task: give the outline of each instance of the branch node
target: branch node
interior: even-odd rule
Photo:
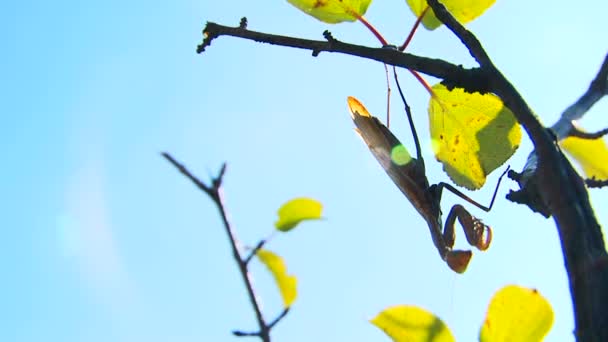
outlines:
[[[328,42],[333,43],[338,41],[333,37],[332,33],[328,30],[326,30],[323,32],[323,36]]]
[[[219,175],[212,179],[212,182],[214,189],[219,189],[221,186],[223,181],[223,177],[224,177],[226,171],[227,165],[226,163],[223,163],[218,174]]]
[[[242,17],[239,24],[239,28],[242,29],[247,29],[247,27],[248,21],[246,17]]]

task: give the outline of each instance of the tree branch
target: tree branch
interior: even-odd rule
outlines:
[[[312,51],[313,56],[317,56],[322,52],[334,52],[378,61],[390,65],[413,70],[442,79],[449,84],[457,84],[468,91],[484,93],[488,92],[488,82],[484,73],[478,68],[467,69],[440,59],[433,59],[402,52],[391,46],[374,48],[342,42],[332,37],[328,30],[324,34],[326,41],[312,40],[265,33],[249,30],[242,26],[232,27],[221,25],[208,21],[203,31],[205,39],[197,48],[197,53],[202,53],[210,46],[213,39],[222,36],[230,36],[275,45],[308,50]]]
[[[585,93],[574,103],[563,112],[560,118],[551,128],[560,140],[566,137],[573,127],[572,122],[581,118],[588,112],[590,108],[604,96],[608,95],[608,54],[607,54],[596,76]]]
[[[600,188],[608,186],[608,180],[598,180],[593,178],[591,179],[587,179],[585,180],[585,184],[590,188]]]
[[[192,181],[195,185],[209,196],[216,205],[219,211],[232,248],[233,255],[245,284],[250,301],[255,313],[259,328],[259,331],[255,333],[241,333],[237,331],[232,333],[238,336],[259,336],[263,342],[270,342],[270,331],[271,327],[267,325],[262,314],[260,305],[256,296],[248,271],[246,262],[242,258],[238,246],[236,236],[229,221],[222,194],[222,183],[226,168],[226,163],[223,164],[220,171],[217,176],[212,179],[212,186],[208,186],[193,175],[181,164],[174,159],[170,154],[163,152],[161,155],[180,171],[182,174]]]
[[[439,20],[443,22],[465,45],[487,73],[490,80],[492,91],[497,94],[512,111],[527,132],[533,142],[538,155],[537,182],[540,195],[555,220],[559,233],[566,269],[568,275],[575,315],[576,336],[579,341],[608,341],[608,316],[605,312],[608,301],[608,269],[605,262],[598,262],[608,259],[604,244],[601,230],[590,204],[587,192],[582,180],[554,142],[554,139],[540,123],[522,97],[493,64],[475,37],[453,18],[443,5],[436,0],[427,0]]]
[[[605,135],[608,134],[608,128],[595,132],[584,132],[574,125],[573,125],[570,132],[569,132],[568,136],[571,136],[580,138],[584,139],[593,140],[601,138]]]

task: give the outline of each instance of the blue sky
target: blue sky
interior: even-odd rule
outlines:
[[[487,253],[476,252],[465,275],[454,275],[437,256],[423,221],[391,182],[355,134],[346,106],[346,96],[356,96],[378,117],[385,109],[385,76],[381,64],[326,52],[313,59],[311,53],[224,37],[216,40],[204,55],[194,53],[206,20],[236,26],[241,16],[248,16],[250,29],[316,39],[328,28],[340,40],[374,46],[378,45],[361,24],[328,25],[307,17],[284,1],[261,3],[241,0],[227,1],[125,2],[109,1],[22,1],[3,5],[0,104],[4,131],[0,138],[5,153],[1,177],[4,236],[0,262],[4,275],[0,287],[0,341],[235,341],[231,329],[253,330],[256,324],[214,205],[158,155],[168,150],[204,180],[215,173],[223,161],[229,162],[224,188],[231,217],[242,243],[251,245],[271,233],[276,210],[284,201],[297,196],[311,196],[324,202],[326,220],[307,224],[289,234],[276,236],[268,247],[283,256],[291,272],[299,278],[299,296],[290,313],[272,333],[276,341],[345,340],[387,341],[386,337],[366,321],[386,306],[412,303],[440,315],[461,342],[475,339],[492,293],[511,283],[537,288],[553,305],[556,317],[549,341],[572,341],[573,321],[571,303],[554,221],[532,214],[525,208],[500,199],[491,213],[470,210],[494,227],[494,241]],[[544,123],[550,124],[585,90],[606,53],[604,18],[608,5],[604,0],[588,1],[583,11],[567,2],[498,1],[485,15],[470,24],[497,65],[518,88]],[[408,51],[469,66],[474,65],[468,53],[446,29],[417,33]],[[392,42],[401,43],[415,19],[402,1],[376,1],[365,16]],[[448,179],[430,153],[426,110],[429,96],[406,72],[401,75],[424,147],[431,183]],[[252,272],[268,318],[280,312],[280,301],[270,277],[260,265],[253,265]],[[399,102],[394,96],[392,129],[412,151],[413,146]],[[605,99],[582,120],[585,127],[603,129],[608,105]],[[592,189],[592,201],[600,222],[608,222],[607,194]],[[519,171],[532,147],[526,137],[510,164]],[[486,203],[492,188],[470,194]],[[443,202],[444,213],[458,200],[448,195]],[[465,246],[462,231],[457,230],[457,246]],[[499,198],[516,185],[506,181]]]

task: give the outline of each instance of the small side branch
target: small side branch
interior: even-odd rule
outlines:
[[[234,258],[238,266],[240,273],[245,284],[250,301],[255,313],[259,328],[259,332],[250,334],[236,331],[232,333],[238,336],[259,336],[263,342],[270,342],[270,331],[271,327],[265,321],[249,275],[246,262],[241,256],[238,246],[236,236],[228,219],[228,215],[222,194],[222,183],[226,170],[226,163],[223,164],[217,176],[211,179],[211,185],[205,184],[196,177],[183,165],[175,160],[170,154],[164,152],[160,154],[181,172],[185,176],[193,182],[197,187],[208,195],[216,205],[220,214],[231,245]]]
[[[568,135],[571,136],[580,138],[584,139],[593,140],[601,138],[605,135],[608,134],[608,128],[596,132],[588,133],[590,132],[585,132],[581,130],[575,126],[572,126],[572,128],[570,131]]]
[[[608,186],[608,180],[598,180],[593,178],[591,179],[587,179],[585,180],[585,184],[590,188],[601,188],[607,186]]]
[[[574,103],[567,108],[562,114],[560,118],[551,128],[555,133],[559,139],[565,138],[571,130],[573,126],[572,122],[581,118],[590,110],[590,108],[602,98],[608,94],[608,54],[607,54],[596,76],[590,84],[586,92]]]
[[[269,325],[270,330],[273,327],[285,317],[288,313],[290,309],[291,308],[287,307],[280,313]]]

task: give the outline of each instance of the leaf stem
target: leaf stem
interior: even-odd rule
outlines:
[[[422,84],[422,85],[427,91],[430,95],[432,97],[436,97],[431,87],[417,71],[410,69],[407,70]]]
[[[365,26],[369,29],[380,42],[382,46],[386,46],[389,44],[388,43],[385,39],[374,26],[370,23],[362,16],[358,14],[353,12],[352,14]]]
[[[248,265],[251,260],[262,247],[266,244],[267,240],[265,239],[260,240],[258,243],[252,250],[248,256],[244,259],[244,263]]]
[[[399,51],[404,51],[411,41],[413,37],[423,18],[428,11],[429,10],[429,6],[427,5],[426,7],[417,19],[406,39],[403,44],[399,47]]]

